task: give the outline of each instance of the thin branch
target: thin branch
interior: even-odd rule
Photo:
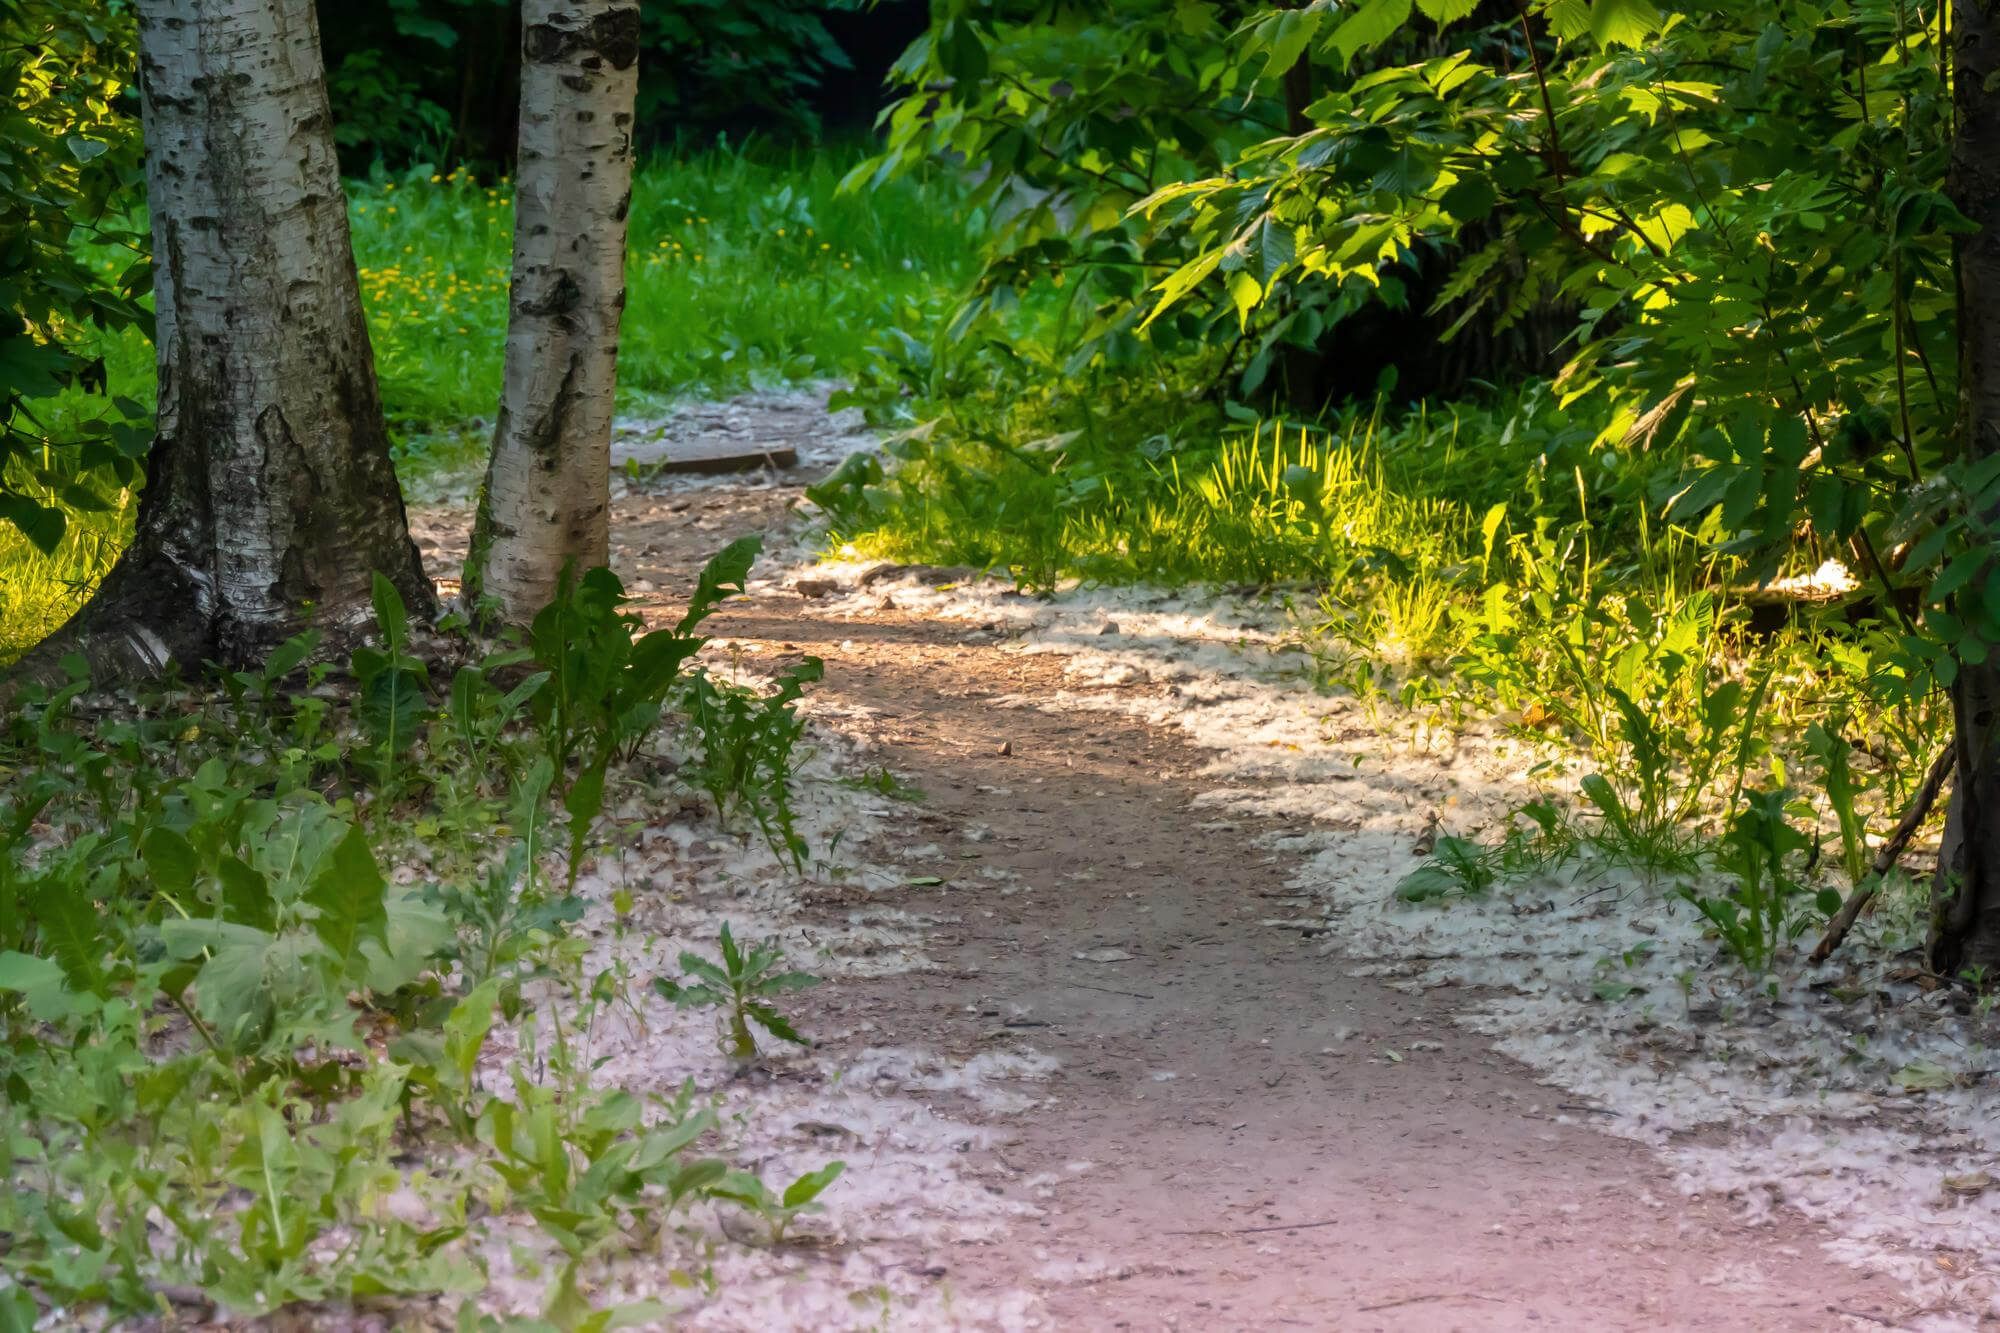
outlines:
[[[1852,892],[1829,923],[1827,930],[1808,958],[1813,965],[1822,964],[1841,943],[1878,891],[1886,875],[1896,864],[1919,828],[1930,813],[1956,761],[1956,744],[1948,743],[1930,766],[1923,783],[1898,825],[1872,861],[1868,878]]]

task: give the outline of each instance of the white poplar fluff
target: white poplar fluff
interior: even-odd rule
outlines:
[[[519,149],[515,180],[515,228],[510,313],[502,399],[467,570],[468,597],[493,599],[507,621],[526,622],[551,599],[564,564],[573,561],[579,570],[608,564],[610,452],[631,181],[633,116],[640,17],[630,0],[524,0]]]
[[[133,543],[93,600],[35,656],[80,651],[105,679],[156,674],[168,664],[249,663],[310,622],[339,635],[365,622],[374,572],[381,571],[419,609],[433,605],[396,483],[359,296],[312,0],[139,0],[139,80],[145,129],[157,320],[158,419]]]

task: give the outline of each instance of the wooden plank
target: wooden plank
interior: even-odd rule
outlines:
[[[623,470],[628,461],[635,462],[644,473],[716,475],[757,470],[764,467],[785,468],[797,465],[797,451],[791,444],[775,440],[762,443],[718,434],[706,434],[690,438],[629,440],[614,441],[611,458],[615,470]]]

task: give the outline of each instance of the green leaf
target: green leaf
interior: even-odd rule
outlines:
[[[146,833],[140,845],[141,858],[149,875],[160,889],[184,899],[192,894],[198,869],[198,859],[194,848],[182,834],[166,826],[155,826]]]
[[[1603,46],[1641,47],[1660,28],[1661,16],[1649,0],[1594,0],[1590,10],[1589,24],[1592,35]]]
[[[675,629],[681,635],[691,634],[727,597],[741,594],[753,563],[762,550],[762,537],[753,535],[741,538],[731,543],[709,560],[702,570],[684,616]]]
[[[934,46],[940,68],[954,80],[970,84],[983,79],[990,70],[987,49],[973,24],[964,18],[947,21]]]
[[[1228,277],[1228,291],[1239,318],[1239,326],[1247,325],[1247,316],[1263,299],[1263,287],[1253,275],[1246,270],[1238,270]]]
[[[1359,53],[1381,45],[1395,34],[1409,21],[1412,0],[1365,0],[1331,35],[1331,43],[1341,56],[1343,68]]]
[[[364,939],[372,939],[386,950],[389,946],[385,900],[387,884],[380,871],[367,840],[359,827],[350,826],[314,879],[303,900],[319,910],[312,927],[334,956],[350,967],[363,961],[359,947]]]
[[[397,666],[387,666],[368,674],[355,710],[355,717],[371,740],[390,754],[403,754],[414,742],[425,712],[422,676],[417,671]]]
[[[15,951],[0,952],[0,992],[20,995],[31,1017],[42,1022],[55,1022],[77,1011],[78,999],[66,990],[64,970],[54,960]]]
[[[223,857],[218,866],[226,919],[267,931],[276,929],[276,906],[266,877],[241,859],[232,855]]]
[[[1478,0],[1416,0],[1418,10],[1442,27],[1467,17],[1478,7]]]
[[[67,527],[66,515],[60,509],[46,506],[22,496],[10,494],[0,494],[0,521],[12,524],[37,549],[45,556],[53,556],[60,545]]]
[[[1462,222],[1477,221],[1491,213],[1498,198],[1497,192],[1491,182],[1483,175],[1473,175],[1459,180],[1445,191],[1440,202],[1447,213]]]
[[[104,982],[103,959],[108,944],[103,932],[106,920],[90,897],[75,884],[61,876],[51,875],[32,886],[27,898],[45,952],[54,955],[74,990],[96,993]]]
[[[844,1161],[834,1161],[816,1171],[801,1175],[786,1188],[782,1197],[782,1204],[788,1209],[800,1208],[812,1202],[842,1174],[845,1168]]]
[[[372,577],[371,595],[377,623],[386,644],[395,649],[407,641],[408,624],[407,609],[394,584],[380,572],[375,572]]]

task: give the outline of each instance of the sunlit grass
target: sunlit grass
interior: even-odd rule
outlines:
[[[1370,570],[1430,571],[1462,558],[1471,521],[1465,506],[1397,488],[1383,469],[1367,418],[1338,434],[1272,425],[1230,431],[1207,449],[1190,447],[1154,458],[1129,449],[1103,456],[1086,449],[1051,455],[1045,467],[975,446],[943,444],[904,468],[889,485],[855,496],[852,506],[836,505],[836,536],[863,553],[1008,569],[1031,583],[1071,576],[1100,581],[1227,585],[1330,582]]]
[[[78,610],[128,542],[136,497],[132,491],[118,491],[109,498],[112,508],[103,513],[72,514],[62,539],[53,552],[44,555],[10,525],[0,524],[0,667],[15,661]]]

